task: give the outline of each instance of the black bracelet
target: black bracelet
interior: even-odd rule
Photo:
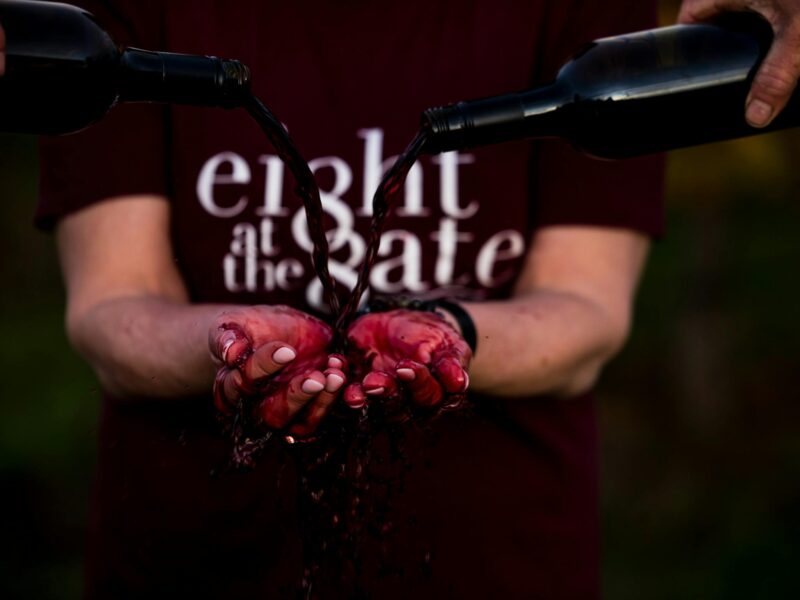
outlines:
[[[474,354],[477,347],[477,331],[473,320],[467,311],[457,303],[447,300],[430,300],[426,301],[404,297],[387,298],[383,297],[374,297],[358,315],[359,316],[366,313],[385,312],[390,310],[403,309],[430,312],[436,312],[439,308],[451,314],[458,324],[461,331],[461,336],[469,346]]]
[[[454,302],[447,300],[436,300],[429,303],[434,308],[440,308],[446,311],[452,315],[458,324],[463,338],[475,354],[477,346],[477,333],[474,321],[466,310],[460,305]]]

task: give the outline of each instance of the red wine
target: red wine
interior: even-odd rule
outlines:
[[[298,471],[298,497],[304,553],[304,574],[300,587],[305,598],[316,598],[319,586],[342,591],[346,597],[361,597],[361,546],[366,538],[377,539],[384,553],[389,546],[392,527],[389,517],[392,500],[410,464],[403,451],[404,423],[391,413],[397,409],[377,403],[368,410],[356,411],[341,405],[333,410],[311,443],[302,442],[290,446]],[[303,199],[313,248],[313,264],[336,322],[334,345],[340,348],[346,339],[346,330],[368,285],[371,270],[376,258],[381,236],[394,199],[403,188],[405,178],[425,145],[427,131],[421,130],[383,178],[373,197],[373,215],[369,232],[367,249],[357,282],[346,304],[339,309],[334,281],[328,269],[329,249],[322,220],[323,212],[318,188],[306,162],[282,125],[262,102],[253,96],[243,104],[247,111],[256,120],[296,179],[296,193]],[[274,437],[272,432],[262,432],[252,417],[261,397],[244,398],[228,426],[234,445],[231,461],[237,467],[252,467],[264,445]],[[350,372],[355,381],[364,376],[369,366],[354,361],[351,354]],[[376,439],[384,435],[388,446],[380,460],[374,456]],[[379,560],[382,570],[391,571],[390,561],[382,556]],[[433,414],[428,411],[416,424],[422,424]],[[403,413],[409,418],[415,416],[407,410]]]
[[[377,256],[386,220],[389,214],[393,198],[402,190],[406,178],[410,170],[425,147],[428,139],[428,128],[424,128],[419,131],[405,150],[397,159],[383,177],[373,197],[373,215],[371,220],[367,243],[367,247],[356,284],[353,289],[347,302],[343,307],[336,321],[335,330],[340,339],[346,339],[346,329],[358,309],[362,297],[369,285],[369,278]]]
[[[339,314],[339,304],[335,288],[335,281],[329,271],[329,247],[323,221],[323,212],[318,185],[306,161],[282,124],[260,100],[251,94],[243,103],[244,108],[258,123],[282,160],[295,178],[296,183],[295,194],[303,201],[310,237],[313,245],[312,256],[313,268],[323,287],[324,297],[333,316]]]
[[[401,407],[389,401],[379,402],[354,414],[353,410],[341,406],[329,416],[315,445],[300,450],[304,453],[298,463],[300,471],[304,546],[306,554],[302,591],[307,598],[315,597],[316,588],[336,589],[345,597],[366,597],[361,585],[362,565],[361,547],[366,539],[375,540],[380,551],[377,561],[379,574],[397,570],[390,558],[391,539],[394,526],[389,517],[394,496],[402,487],[405,474],[412,466],[403,449],[408,419],[412,419],[415,426],[423,426],[434,415],[430,410],[416,415],[409,404]],[[370,273],[375,262],[383,231],[394,200],[403,188],[406,177],[427,143],[427,130],[423,127],[383,177],[373,196],[373,214],[370,225],[365,256],[355,285],[347,302],[343,305],[334,325],[336,343],[341,346],[347,338],[347,328],[356,314],[363,294],[369,286]],[[352,379],[357,382],[369,371],[369,364],[362,364],[352,353],[348,355]],[[386,445],[376,443],[380,439],[385,440]]]
[[[784,111],[765,129],[752,128],[745,120],[745,103],[755,71],[770,48],[773,33],[768,23],[753,13],[729,15],[715,25],[674,26],[598,40],[589,45],[562,68],[553,84],[532,90],[458,103],[425,111],[423,121],[432,129],[427,151],[433,153],[522,139],[556,137],[567,139],[579,150],[599,158],[618,159],[741,137],[800,125],[800,92],[795,94]]]
[[[298,497],[304,553],[304,572],[300,587],[304,598],[316,598],[318,586],[331,586],[351,598],[363,595],[360,585],[361,558],[359,549],[366,535],[383,540],[391,529],[388,519],[389,504],[407,463],[402,452],[402,432],[397,424],[388,423],[379,407],[358,412],[341,405],[328,416],[312,443],[298,443],[291,446],[298,470]],[[336,323],[333,347],[340,351],[346,337],[346,329],[366,288],[392,201],[403,187],[404,180],[424,146],[425,134],[421,131],[384,177],[375,193],[367,250],[356,284],[346,305],[340,309],[333,279],[328,268],[329,248],[323,224],[323,210],[317,185],[306,162],[280,122],[259,99],[252,96],[244,102],[244,107],[258,123],[297,181],[296,193],[304,203],[309,231],[313,246],[312,259],[314,269],[323,286],[325,297]],[[251,418],[261,398],[243,399],[229,427],[234,443],[232,462],[236,466],[253,467],[258,454],[273,436],[271,432],[260,431]],[[379,434],[389,435],[389,474],[377,474],[372,445]],[[356,377],[365,373],[367,365],[350,364],[351,374]],[[375,492],[381,489],[380,500],[375,500]]]

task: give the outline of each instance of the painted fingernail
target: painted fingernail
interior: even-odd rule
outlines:
[[[281,347],[273,353],[272,357],[273,361],[279,364],[286,364],[290,362],[296,358],[296,354],[291,348],[285,347]]]
[[[330,357],[328,362],[328,366],[331,368],[341,369],[344,365],[342,361],[342,360],[339,359],[334,357]]]
[[[414,381],[416,378],[416,374],[413,369],[407,368],[401,368],[396,370],[396,373],[399,378],[405,381]]]
[[[223,336],[222,340],[221,357],[223,361],[227,361],[227,355],[230,348],[236,341],[236,337],[233,333],[228,333]]]
[[[380,395],[384,393],[385,389],[382,385],[381,387],[372,388],[370,389],[366,389],[365,392],[368,395]]]
[[[345,389],[344,398],[345,403],[351,408],[356,409],[360,409],[366,406],[366,398],[361,387],[356,384],[352,384]]]
[[[324,384],[312,379],[308,379],[303,382],[301,387],[302,391],[307,394],[316,394],[320,392],[324,389],[325,385]]]
[[[755,99],[748,104],[746,112],[746,118],[749,124],[756,127],[765,127],[769,122],[773,113],[773,108],[768,104],[760,100]]]
[[[328,392],[334,392],[340,389],[344,383],[344,379],[340,376],[336,374],[330,374],[326,376],[326,381],[325,390]]]

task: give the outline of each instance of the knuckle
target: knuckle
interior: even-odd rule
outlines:
[[[781,40],[784,50],[782,54],[790,64],[788,68],[796,70],[800,69],[800,56],[797,55],[800,48],[800,13],[788,23],[785,30],[781,34]]]
[[[764,63],[754,81],[754,85],[758,87],[762,93],[772,98],[782,97],[791,93],[796,86],[797,78],[784,65],[776,65],[772,63]]]

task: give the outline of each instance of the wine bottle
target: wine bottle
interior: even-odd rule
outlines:
[[[212,57],[148,51],[134,48],[120,49],[87,11],[71,5],[41,1],[0,0],[0,20],[6,35],[6,74],[0,78],[0,132],[63,134],[79,131],[97,121],[119,102],[157,102],[233,108],[242,104],[249,91],[250,74],[248,68],[239,62]]]
[[[772,29],[756,14],[740,13],[714,24],[672,26],[597,40],[586,47],[562,68],[552,84],[527,91],[462,102],[423,112],[423,127],[429,131],[426,152],[433,153],[532,138],[565,138],[581,151],[597,158],[620,159],[776,130],[800,125],[800,95],[796,94],[778,118],[767,129],[752,128],[745,120],[745,104],[752,79],[772,40]]]

